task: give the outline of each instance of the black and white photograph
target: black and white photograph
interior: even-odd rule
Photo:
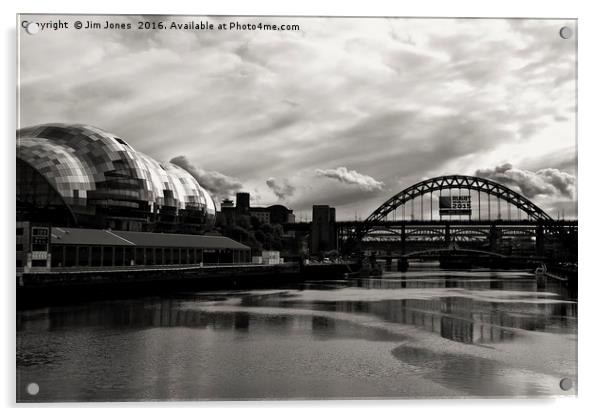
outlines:
[[[577,104],[578,23],[576,18],[398,17],[225,15],[23,14],[17,15],[16,246],[16,403],[444,399],[531,399],[577,397],[578,239]]]

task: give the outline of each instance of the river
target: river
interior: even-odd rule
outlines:
[[[23,402],[248,399],[438,398],[447,397],[524,397],[576,395],[577,341],[577,295],[553,281],[538,290],[531,274],[525,272],[478,270],[443,271],[434,264],[414,264],[407,273],[386,272],[382,278],[321,281],[311,281],[292,287],[287,286],[256,290],[169,293],[161,296],[85,302],[17,310],[17,400]],[[562,378],[569,378],[574,386],[565,392],[558,384]],[[26,392],[31,382],[40,386],[36,395]]]

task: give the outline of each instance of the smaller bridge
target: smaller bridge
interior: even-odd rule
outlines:
[[[455,247],[442,248],[438,248],[428,249],[404,254],[400,257],[405,259],[420,257],[428,255],[445,254],[463,254],[471,256],[485,256],[503,258],[508,258],[508,256],[503,254],[489,251],[472,249],[461,248]]]
[[[516,267],[520,268],[533,267],[540,264],[546,260],[545,257],[529,255],[530,256],[515,255],[511,255],[485,250],[458,247],[455,243],[448,247],[430,248],[404,253],[400,255],[372,255],[373,262],[375,259],[385,260],[389,265],[396,261],[398,271],[406,271],[410,266],[410,260],[437,259],[443,268],[464,268],[476,265],[483,267]]]

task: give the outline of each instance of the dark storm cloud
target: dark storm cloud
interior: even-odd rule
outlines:
[[[370,192],[377,190],[382,190],[384,183],[376,180],[370,176],[361,174],[354,170],[349,170],[345,167],[339,167],[335,169],[316,169],[316,175],[338,180],[340,182],[345,184],[357,186],[359,189]]]
[[[239,180],[215,171],[207,171],[193,165],[189,161],[186,156],[178,156],[171,159],[170,162],[186,170],[206,189],[214,196],[220,199],[231,197],[234,194],[242,189],[243,185]]]
[[[307,210],[311,210],[312,206],[318,204],[328,205],[339,208],[344,208],[354,210],[363,211],[364,215],[368,211],[372,212],[378,206],[387,199],[378,191],[372,192],[368,192],[356,186],[339,186],[333,187],[326,182],[318,185],[311,189],[303,189],[307,192],[299,192],[293,203],[288,204],[298,209]],[[365,201],[366,206],[360,206],[356,203],[359,200]]]
[[[355,149],[344,155],[346,164],[351,165],[364,174],[379,174],[380,179],[391,184],[396,177],[411,175],[421,178],[429,169],[440,169],[449,161],[468,154],[475,154],[493,149],[501,142],[506,142],[514,137],[515,133],[496,120],[505,117],[495,112],[483,111],[479,114],[463,105],[449,115],[425,115],[422,110],[410,111],[384,111],[380,114],[359,119],[350,127],[340,131],[320,145],[321,151],[313,162],[323,164],[332,163],[332,155],[337,153],[339,149]],[[374,160],[378,160],[378,166],[374,165]],[[367,158],[367,153],[373,157]]]
[[[539,195],[558,196],[569,198],[573,197],[575,188],[576,180],[575,176],[557,169],[549,168],[542,169],[535,172],[514,167],[508,163],[491,169],[482,169],[475,172],[476,176],[488,178],[500,183],[519,190],[525,197],[532,198]]]
[[[278,180],[274,178],[269,178],[265,181],[267,185],[278,198],[280,200],[284,200],[288,197],[292,196],[295,192],[295,188],[286,178],[284,179]]]

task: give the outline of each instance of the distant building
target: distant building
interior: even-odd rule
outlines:
[[[337,249],[336,222],[336,213],[335,208],[327,205],[314,205],[313,208],[311,230],[311,240],[310,249],[312,254],[318,254],[323,252]]]
[[[235,224],[237,216],[247,215],[256,218],[261,224],[282,224],[295,222],[295,216],[292,210],[282,205],[274,205],[267,207],[254,207],[250,206],[250,197],[249,193],[237,193],[236,198],[236,206],[232,201],[227,199],[222,201],[221,208],[221,214],[226,224],[230,225]]]
[[[266,208],[265,209],[269,214],[270,217],[269,222],[273,224],[277,224],[294,223],[296,219],[293,211],[282,205],[273,205]]]
[[[221,206],[222,208],[227,207],[234,207],[234,202],[232,200],[228,199],[225,199],[221,202]]]
[[[262,208],[256,208],[251,208],[250,213],[249,211],[250,216],[258,219],[261,224],[268,224],[272,221],[271,220],[270,212]]]
[[[248,193],[237,193],[236,198],[236,211],[237,215],[249,215],[250,205],[250,194]]]
[[[16,234],[16,267],[26,273],[45,272],[57,268],[63,269],[84,270],[88,268],[100,268],[107,269],[119,267],[143,268],[149,266],[183,266],[188,265],[245,263],[251,261],[250,248],[227,237],[219,236],[143,232],[63,227],[54,227],[47,224],[36,224],[28,222],[17,222]]]

